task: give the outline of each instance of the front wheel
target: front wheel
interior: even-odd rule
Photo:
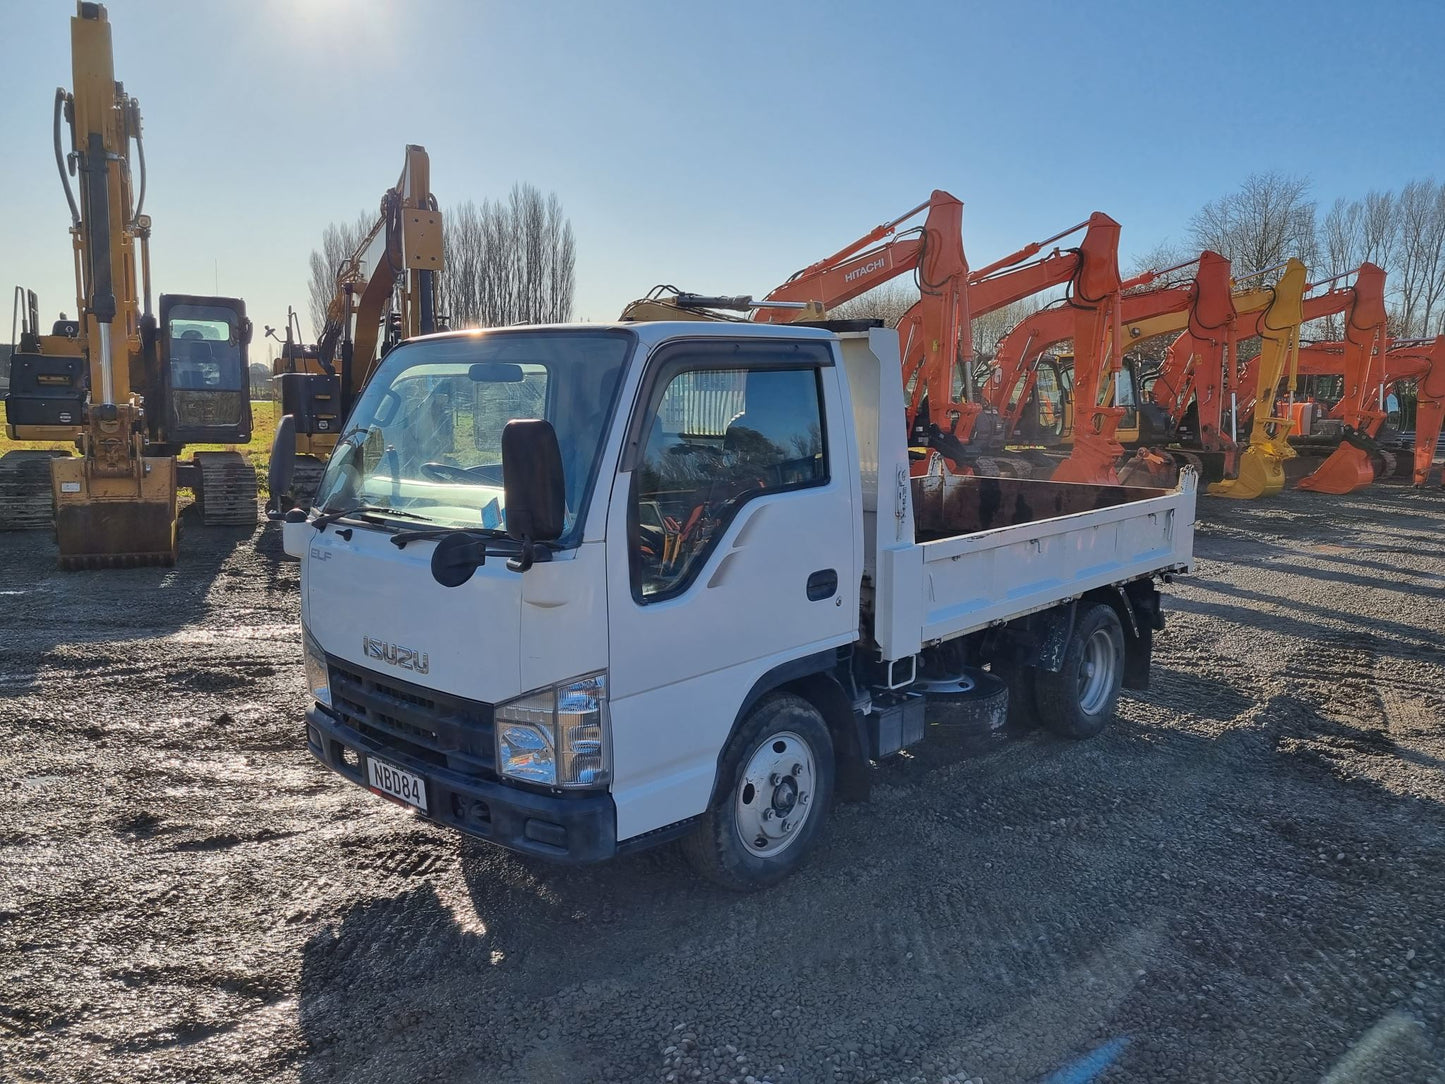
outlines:
[[[1040,719],[1054,732],[1069,738],[1087,738],[1098,734],[1113,716],[1122,682],[1125,657],[1123,628],[1116,611],[1107,604],[1097,603],[1080,610],[1060,669],[1057,673],[1041,669],[1036,671],[1035,693]]]
[[[722,781],[714,801],[682,848],[699,873],[725,887],[744,892],[774,884],[794,872],[819,836],[832,799],[835,773],[832,741],[825,720],[812,704],[792,694],[775,694],[757,704],[728,742],[722,765]]]

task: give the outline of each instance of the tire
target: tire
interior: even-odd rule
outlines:
[[[969,749],[982,750],[1006,737],[1005,725],[1008,717],[1009,688],[1003,678],[990,672],[974,670],[968,673],[973,687],[964,693],[927,693],[929,719],[940,732],[960,741]]]
[[[835,772],[833,745],[826,722],[815,706],[794,694],[774,694],[763,699],[737,728],[725,748],[717,796],[692,833],[682,841],[682,849],[697,872],[717,884],[736,891],[752,891],[778,883],[798,868],[819,837],[834,794]]]
[[[1080,610],[1059,672],[1036,669],[1035,694],[1041,720],[1055,734],[1073,739],[1089,738],[1098,734],[1113,716],[1121,685],[1124,667],[1124,633],[1118,614],[1108,604],[1096,603]]]

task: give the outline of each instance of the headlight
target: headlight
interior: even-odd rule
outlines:
[[[606,673],[601,671],[538,691],[497,706],[495,717],[498,771],[505,777],[560,787],[594,787],[610,782],[610,724],[606,694]]]
[[[327,708],[332,706],[329,684],[328,669],[324,653],[308,630],[303,629],[304,660],[308,686],[316,702]]]

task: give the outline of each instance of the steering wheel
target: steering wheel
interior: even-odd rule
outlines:
[[[452,481],[473,484],[477,482],[477,477],[465,469],[454,465],[437,462],[427,462],[422,465],[420,469],[425,476],[432,480],[442,482]]]
[[[668,454],[681,457],[682,456],[696,457],[705,463],[711,465],[719,464],[726,459],[726,452],[706,445],[684,444],[678,444],[667,449]]]

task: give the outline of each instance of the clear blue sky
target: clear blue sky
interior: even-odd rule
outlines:
[[[945,188],[966,202],[966,247],[975,266],[1103,210],[1123,223],[1125,256],[1183,236],[1190,213],[1257,169],[1307,174],[1318,203],[1445,173],[1445,91],[1438,71],[1445,16],[1437,3],[1028,3],[526,3],[341,0],[113,0],[117,77],[140,99],[146,127],[156,291],[242,295],[257,325],[282,323],[288,303],[306,311],[307,256],[327,223],[372,210],[400,172],[404,143],[423,143],[431,153],[434,191],[447,203],[502,195],[518,179],[558,193],[578,235],[577,316],[604,320],[660,280],[705,292],[764,293],[789,273]],[[51,97],[70,80],[68,0],[2,0],[7,59],[0,67],[0,135],[7,163],[0,250],[8,280],[38,290],[45,319],[74,306],[66,208],[51,154]]]

